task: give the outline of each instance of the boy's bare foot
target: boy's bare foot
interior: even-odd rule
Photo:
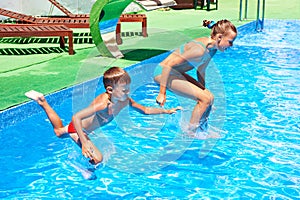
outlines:
[[[26,91],[25,96],[26,96],[31,99],[35,101],[40,104],[45,100],[44,96],[43,94],[38,92],[34,90],[31,90],[27,92]]]

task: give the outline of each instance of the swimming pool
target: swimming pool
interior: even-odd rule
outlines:
[[[173,115],[145,116],[135,112],[125,112],[112,123],[98,130],[92,137],[98,147],[104,151],[105,161],[94,173],[98,179],[85,181],[80,170],[87,168],[86,161],[81,155],[80,149],[74,145],[70,139],[59,139],[54,136],[51,126],[39,107],[32,101],[1,113],[0,156],[1,163],[0,198],[11,199],[71,198],[92,199],[234,199],[300,199],[300,149],[299,145],[300,127],[300,92],[300,41],[296,39],[300,24],[300,20],[266,20],[264,32],[255,32],[255,21],[239,28],[239,35],[233,47],[223,54],[218,53],[214,58],[214,62],[207,72],[207,83],[209,88],[215,95],[215,110],[211,115],[210,124],[223,129],[221,139],[205,142],[183,137],[179,126],[188,116],[188,109]],[[99,78],[48,96],[48,100],[67,124],[73,113],[65,111],[75,111],[86,105],[95,95],[101,92],[103,88],[98,88]],[[144,76],[153,72],[155,64],[168,54],[164,54],[127,68],[133,80],[132,87],[132,97],[141,103],[148,105],[155,105],[155,97],[158,91],[158,86],[154,84],[151,76]],[[186,108],[193,104],[169,92],[168,106],[182,105]]]

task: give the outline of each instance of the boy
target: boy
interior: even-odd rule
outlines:
[[[167,109],[146,107],[137,103],[128,96],[130,89],[130,85],[131,81],[130,77],[126,71],[118,67],[112,67],[105,72],[103,76],[103,81],[106,92],[103,93],[96,97],[89,106],[73,115],[72,120],[69,125],[63,127],[62,120],[47,102],[43,94],[32,90],[25,93],[26,96],[34,100],[44,109],[54,129],[56,136],[60,137],[68,133],[72,139],[81,147],[84,156],[90,159],[90,163],[95,164],[95,165],[101,162],[103,158],[101,153],[91,141],[86,133],[93,131],[95,129],[108,123],[125,107],[129,105],[139,110],[145,114],[158,114],[165,113],[169,114],[174,113],[180,108]]]

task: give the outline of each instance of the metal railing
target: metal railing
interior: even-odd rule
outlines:
[[[265,8],[265,0],[262,0],[262,8],[261,7],[261,0],[257,0],[257,7],[256,24],[256,30],[258,31],[262,31],[264,27]],[[249,18],[248,17],[248,0],[245,0],[244,20],[245,19]],[[240,22],[241,21],[243,20],[242,17],[243,4],[243,0],[240,0],[239,18]],[[262,9],[262,14],[260,14],[261,10]]]

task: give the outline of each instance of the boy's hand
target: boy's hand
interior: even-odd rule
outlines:
[[[181,110],[184,109],[180,106],[179,106],[175,108],[173,108],[166,110],[166,113],[171,114],[176,113],[177,110]]]
[[[102,155],[99,151],[90,140],[87,140],[87,141],[84,146],[82,143],[82,153],[85,157],[89,158],[91,163],[93,164],[97,164],[102,161]]]
[[[82,152],[83,156],[85,156],[87,158],[92,158],[93,153],[93,149],[89,142],[88,141],[84,143],[82,143]]]

